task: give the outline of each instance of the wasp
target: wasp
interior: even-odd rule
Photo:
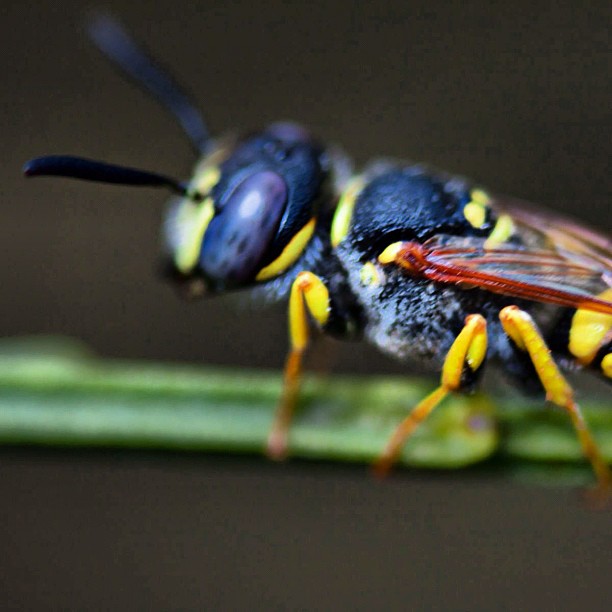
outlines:
[[[494,193],[465,179],[401,161],[374,161],[355,174],[348,158],[340,149],[322,144],[305,128],[295,123],[276,123],[237,138],[213,138],[194,102],[113,17],[102,15],[92,21],[88,30],[93,43],[127,75],[155,97],[177,119],[200,157],[192,176],[186,183],[160,174],[66,155],[35,158],[24,166],[26,176],[53,175],[115,184],[166,187],[174,193],[163,228],[172,279],[193,297],[246,289],[271,301],[288,300],[289,351],[285,366],[283,390],[267,443],[268,456],[282,459],[288,452],[288,434],[299,391],[304,354],[311,340],[312,326],[341,339],[366,339],[388,355],[441,372],[440,385],[409,412],[381,451],[376,467],[382,474],[390,469],[408,438],[448,394],[474,391],[488,362],[497,363],[523,390],[544,394],[547,400],[566,411],[602,488],[611,484],[610,470],[590,432],[563,371],[584,368],[612,382],[612,240],[570,220]]]

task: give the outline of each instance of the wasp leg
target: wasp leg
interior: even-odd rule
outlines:
[[[329,293],[323,281],[312,272],[304,271],[299,274],[292,284],[289,301],[289,332],[291,348],[286,361],[284,372],[283,390],[267,443],[267,453],[271,458],[279,460],[285,458],[287,451],[287,441],[289,429],[301,381],[303,355],[309,341],[308,318],[308,311],[318,324],[322,326],[328,321],[330,306]]]
[[[556,365],[549,349],[530,315],[515,306],[509,306],[501,310],[499,317],[506,333],[520,349],[527,351],[546,393],[546,399],[565,409],[569,414],[579,439],[584,454],[591,464],[597,477],[600,489],[608,490],[612,482],[610,470],[587,426],[579,406],[574,399],[574,393],[572,388],[561,373]]]
[[[487,344],[486,320],[480,315],[474,314],[466,317],[464,327],[453,343],[445,358],[442,371],[440,386],[417,405],[395,430],[381,456],[373,467],[378,475],[385,475],[397,459],[405,442],[414,431],[449,393],[460,390],[463,374],[466,367],[473,373],[480,367],[486,356]]]

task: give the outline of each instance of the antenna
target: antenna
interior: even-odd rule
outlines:
[[[206,153],[210,145],[211,137],[202,115],[190,97],[168,72],[163,69],[131,36],[118,20],[106,13],[98,13],[89,21],[87,29],[89,37],[96,47],[126,76],[155,98],[164,108],[174,115],[199,155]]]
[[[160,174],[73,156],[46,156],[29,160],[22,169],[26,177],[47,176],[58,176],[96,182],[135,186],[165,187],[176,193],[196,200],[201,199],[201,195],[189,191],[186,185],[175,179]]]

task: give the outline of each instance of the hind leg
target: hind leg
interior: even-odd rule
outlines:
[[[520,349],[528,353],[546,393],[547,399],[565,410],[569,414],[579,439],[584,454],[591,464],[596,475],[601,490],[609,490],[612,479],[610,470],[587,426],[579,406],[575,401],[573,390],[559,370],[553,359],[549,349],[530,315],[515,306],[509,306],[501,310],[499,317],[505,332]]]

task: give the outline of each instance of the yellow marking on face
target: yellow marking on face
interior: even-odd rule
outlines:
[[[263,281],[278,275],[288,269],[297,259],[304,250],[309,241],[313,235],[316,223],[314,216],[302,229],[297,232],[276,259],[260,270],[256,277],[256,281]]]
[[[612,315],[603,313],[595,312],[585,309],[578,309],[572,319],[570,330],[569,350],[579,363],[586,365],[590,364],[595,357],[598,351],[612,336]],[[609,288],[597,297],[601,299],[612,302],[612,288]]]
[[[350,224],[356,200],[365,183],[364,179],[360,176],[351,178],[339,201],[333,219],[331,229],[331,242],[334,249],[346,236],[350,228]]]
[[[218,182],[221,176],[221,170],[217,165],[204,168],[200,175],[195,177],[193,183],[193,187],[197,193],[207,195]]]
[[[501,214],[498,219],[492,231],[489,235],[484,245],[485,249],[492,249],[504,243],[514,234],[515,228],[513,221],[510,215],[506,214]]]
[[[360,280],[363,285],[367,287],[370,286],[379,286],[384,283],[384,276],[380,270],[371,262],[366,262],[363,266],[360,271]]]
[[[325,325],[329,317],[330,303],[328,290],[322,280],[312,272],[304,271],[298,275],[292,285],[289,302],[289,326],[291,347],[296,350],[303,350],[308,342],[308,323],[305,308],[321,326]]]
[[[612,378],[612,353],[607,355],[603,359],[601,363],[601,367],[604,374],[607,378]]]
[[[195,204],[191,201],[187,201],[181,204],[182,210],[178,213],[180,217],[179,223],[188,225],[188,235],[184,243],[179,246],[175,255],[175,264],[179,271],[185,274],[189,272],[196,266],[205,232],[214,214],[214,206],[212,198],[209,197],[200,203]]]

